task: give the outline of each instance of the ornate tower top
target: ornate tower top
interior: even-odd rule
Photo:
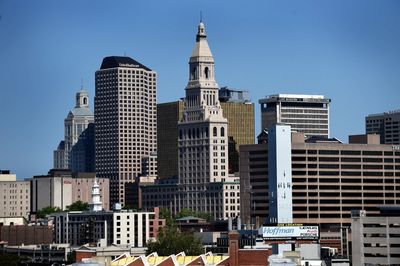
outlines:
[[[196,43],[194,48],[193,49],[191,57],[190,62],[192,62],[192,60],[196,60],[196,58],[201,57],[210,57],[212,58],[208,58],[212,60],[211,62],[215,62],[214,61],[212,57],[212,54],[207,41],[207,37],[204,23],[200,22],[198,26],[198,31],[196,37]]]
[[[75,108],[88,107],[89,107],[89,99],[87,91],[82,88],[84,87],[81,87],[81,90],[76,93],[76,104]]]

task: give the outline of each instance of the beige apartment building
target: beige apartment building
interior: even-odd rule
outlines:
[[[96,173],[99,178],[110,178],[110,198],[111,204],[118,203],[125,204],[125,183],[134,183],[136,178],[142,173],[143,158],[147,158],[157,149],[156,120],[157,113],[156,106],[156,72],[128,57],[111,56],[103,59],[102,65],[96,73],[95,118],[95,151]]]
[[[11,173],[7,170],[0,170],[0,217],[23,217],[27,219],[29,215],[30,211],[31,196],[30,191],[30,182],[25,180],[17,180],[16,175]]]

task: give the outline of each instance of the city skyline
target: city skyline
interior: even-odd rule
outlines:
[[[330,112],[331,135],[347,142],[347,135],[365,133],[364,119],[368,114],[384,112],[399,108],[398,102],[400,78],[400,19],[397,15],[400,10],[400,3],[393,1],[378,2],[368,1],[347,2],[343,1],[328,2],[310,1],[306,3],[258,1],[251,5],[242,5],[235,3],[206,1],[199,3],[190,3],[175,1],[160,3],[154,8],[154,3],[136,3],[126,2],[114,3],[82,1],[78,3],[68,3],[8,1],[0,3],[0,56],[0,71],[8,74],[0,76],[1,95],[0,118],[3,126],[0,132],[0,169],[10,169],[20,179],[46,173],[52,166],[52,152],[63,135],[63,120],[72,106],[70,99],[82,85],[88,91],[93,104],[95,71],[99,69],[103,58],[109,56],[129,56],[157,72],[157,103],[174,101],[184,96],[184,89],[188,78],[187,59],[192,50],[193,32],[198,25],[200,9],[207,28],[209,43],[216,61],[216,75],[219,85],[248,90],[255,107],[255,134],[259,134],[261,121],[258,100],[277,93],[320,94],[332,99]]]

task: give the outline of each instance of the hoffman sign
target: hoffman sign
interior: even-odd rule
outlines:
[[[272,226],[268,227],[263,227],[261,228],[262,232],[262,235],[264,239],[318,239],[319,235],[319,230],[318,226]]]

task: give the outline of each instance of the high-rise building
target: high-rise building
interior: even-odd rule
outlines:
[[[21,217],[28,218],[30,212],[31,194],[30,186],[30,182],[25,180],[17,180],[15,174],[11,174],[9,170],[0,170],[0,217]]]
[[[69,112],[67,117],[64,122],[64,132],[65,136],[63,141],[61,141],[54,153],[54,169],[70,169],[78,172],[94,172],[94,139],[93,130],[94,116],[89,107],[89,99],[88,94],[82,87],[81,90],[76,93],[76,106]],[[92,126],[88,129],[91,124]]]
[[[189,81],[186,87],[186,96],[184,100],[184,106],[183,117],[178,123],[177,147],[178,151],[178,175],[177,182],[173,184],[167,183],[165,186],[163,182],[150,186],[144,186],[142,190],[143,200],[143,207],[148,208],[155,206],[164,206],[170,208],[175,213],[184,208],[189,208],[195,211],[207,212],[213,215],[214,219],[225,219],[229,217],[236,217],[239,213],[239,182],[233,175],[229,175],[228,162],[228,120],[224,117],[223,112],[218,96],[218,87],[214,74],[214,60],[207,42],[204,24],[201,22],[198,26],[196,42],[189,61]],[[179,112],[171,111],[172,116],[179,117]],[[154,198],[155,194],[164,196]]]
[[[176,101],[165,103],[157,104],[157,144],[158,178],[163,179],[173,178],[173,177],[177,178],[178,174],[178,122],[183,118],[184,102],[182,101]]]
[[[225,96],[221,97],[221,89],[220,91],[219,98],[223,113],[228,121],[228,163],[229,173],[233,174],[239,171],[238,160],[239,162],[239,145],[254,144],[254,104],[248,101],[248,98],[243,96],[237,96],[241,91],[235,90],[235,97],[231,99],[232,93],[229,97]],[[184,112],[184,101],[177,101],[175,102],[162,103],[157,105],[157,121],[158,142],[157,147],[158,173],[158,177],[162,179],[178,177],[178,121],[182,120]],[[226,91],[223,95],[227,95]]]
[[[379,135],[350,136],[348,144],[344,144],[336,139],[329,139],[316,137],[305,140],[303,133],[292,133],[291,153],[292,169],[292,188],[293,222],[300,224],[320,224],[321,243],[325,243],[330,235],[340,237],[339,231],[343,227],[350,227],[351,219],[351,210],[356,209],[365,210],[372,214],[379,213],[377,206],[400,204],[399,186],[400,182],[400,153],[397,146],[379,145]],[[248,145],[241,146],[240,155],[241,203],[241,216],[244,224],[248,224],[251,218],[261,224],[269,217],[269,180],[270,176],[269,157],[272,156],[278,158],[274,151],[270,151],[268,143]],[[251,199],[246,187],[252,187]]]
[[[218,85],[216,82],[214,74],[214,60],[207,42],[204,24],[200,23],[198,27],[198,31],[196,39],[196,43],[189,61],[189,81],[186,87],[185,105],[183,118],[178,124],[179,135],[178,140],[178,176],[180,183],[189,185],[188,190],[198,190],[204,183],[225,181],[228,176],[228,121],[223,115],[223,111],[218,98]]]
[[[365,117],[366,134],[380,134],[380,140],[382,144],[400,144],[400,110],[393,111],[377,114],[372,114]]]
[[[275,95],[271,95],[266,98],[259,100],[261,107],[262,129],[267,129],[274,124],[281,123],[290,125],[293,131],[304,133],[306,137],[313,136],[322,136],[329,137],[329,106],[331,100],[321,95],[308,95],[286,94],[277,94]]]
[[[125,183],[132,183],[142,172],[142,163],[144,157],[148,158],[157,149],[156,122],[156,73],[147,67],[128,57],[111,56],[103,59],[101,67],[96,73],[95,118],[95,135],[96,173],[98,177],[110,178],[110,200],[112,204],[117,203],[125,204]]]

